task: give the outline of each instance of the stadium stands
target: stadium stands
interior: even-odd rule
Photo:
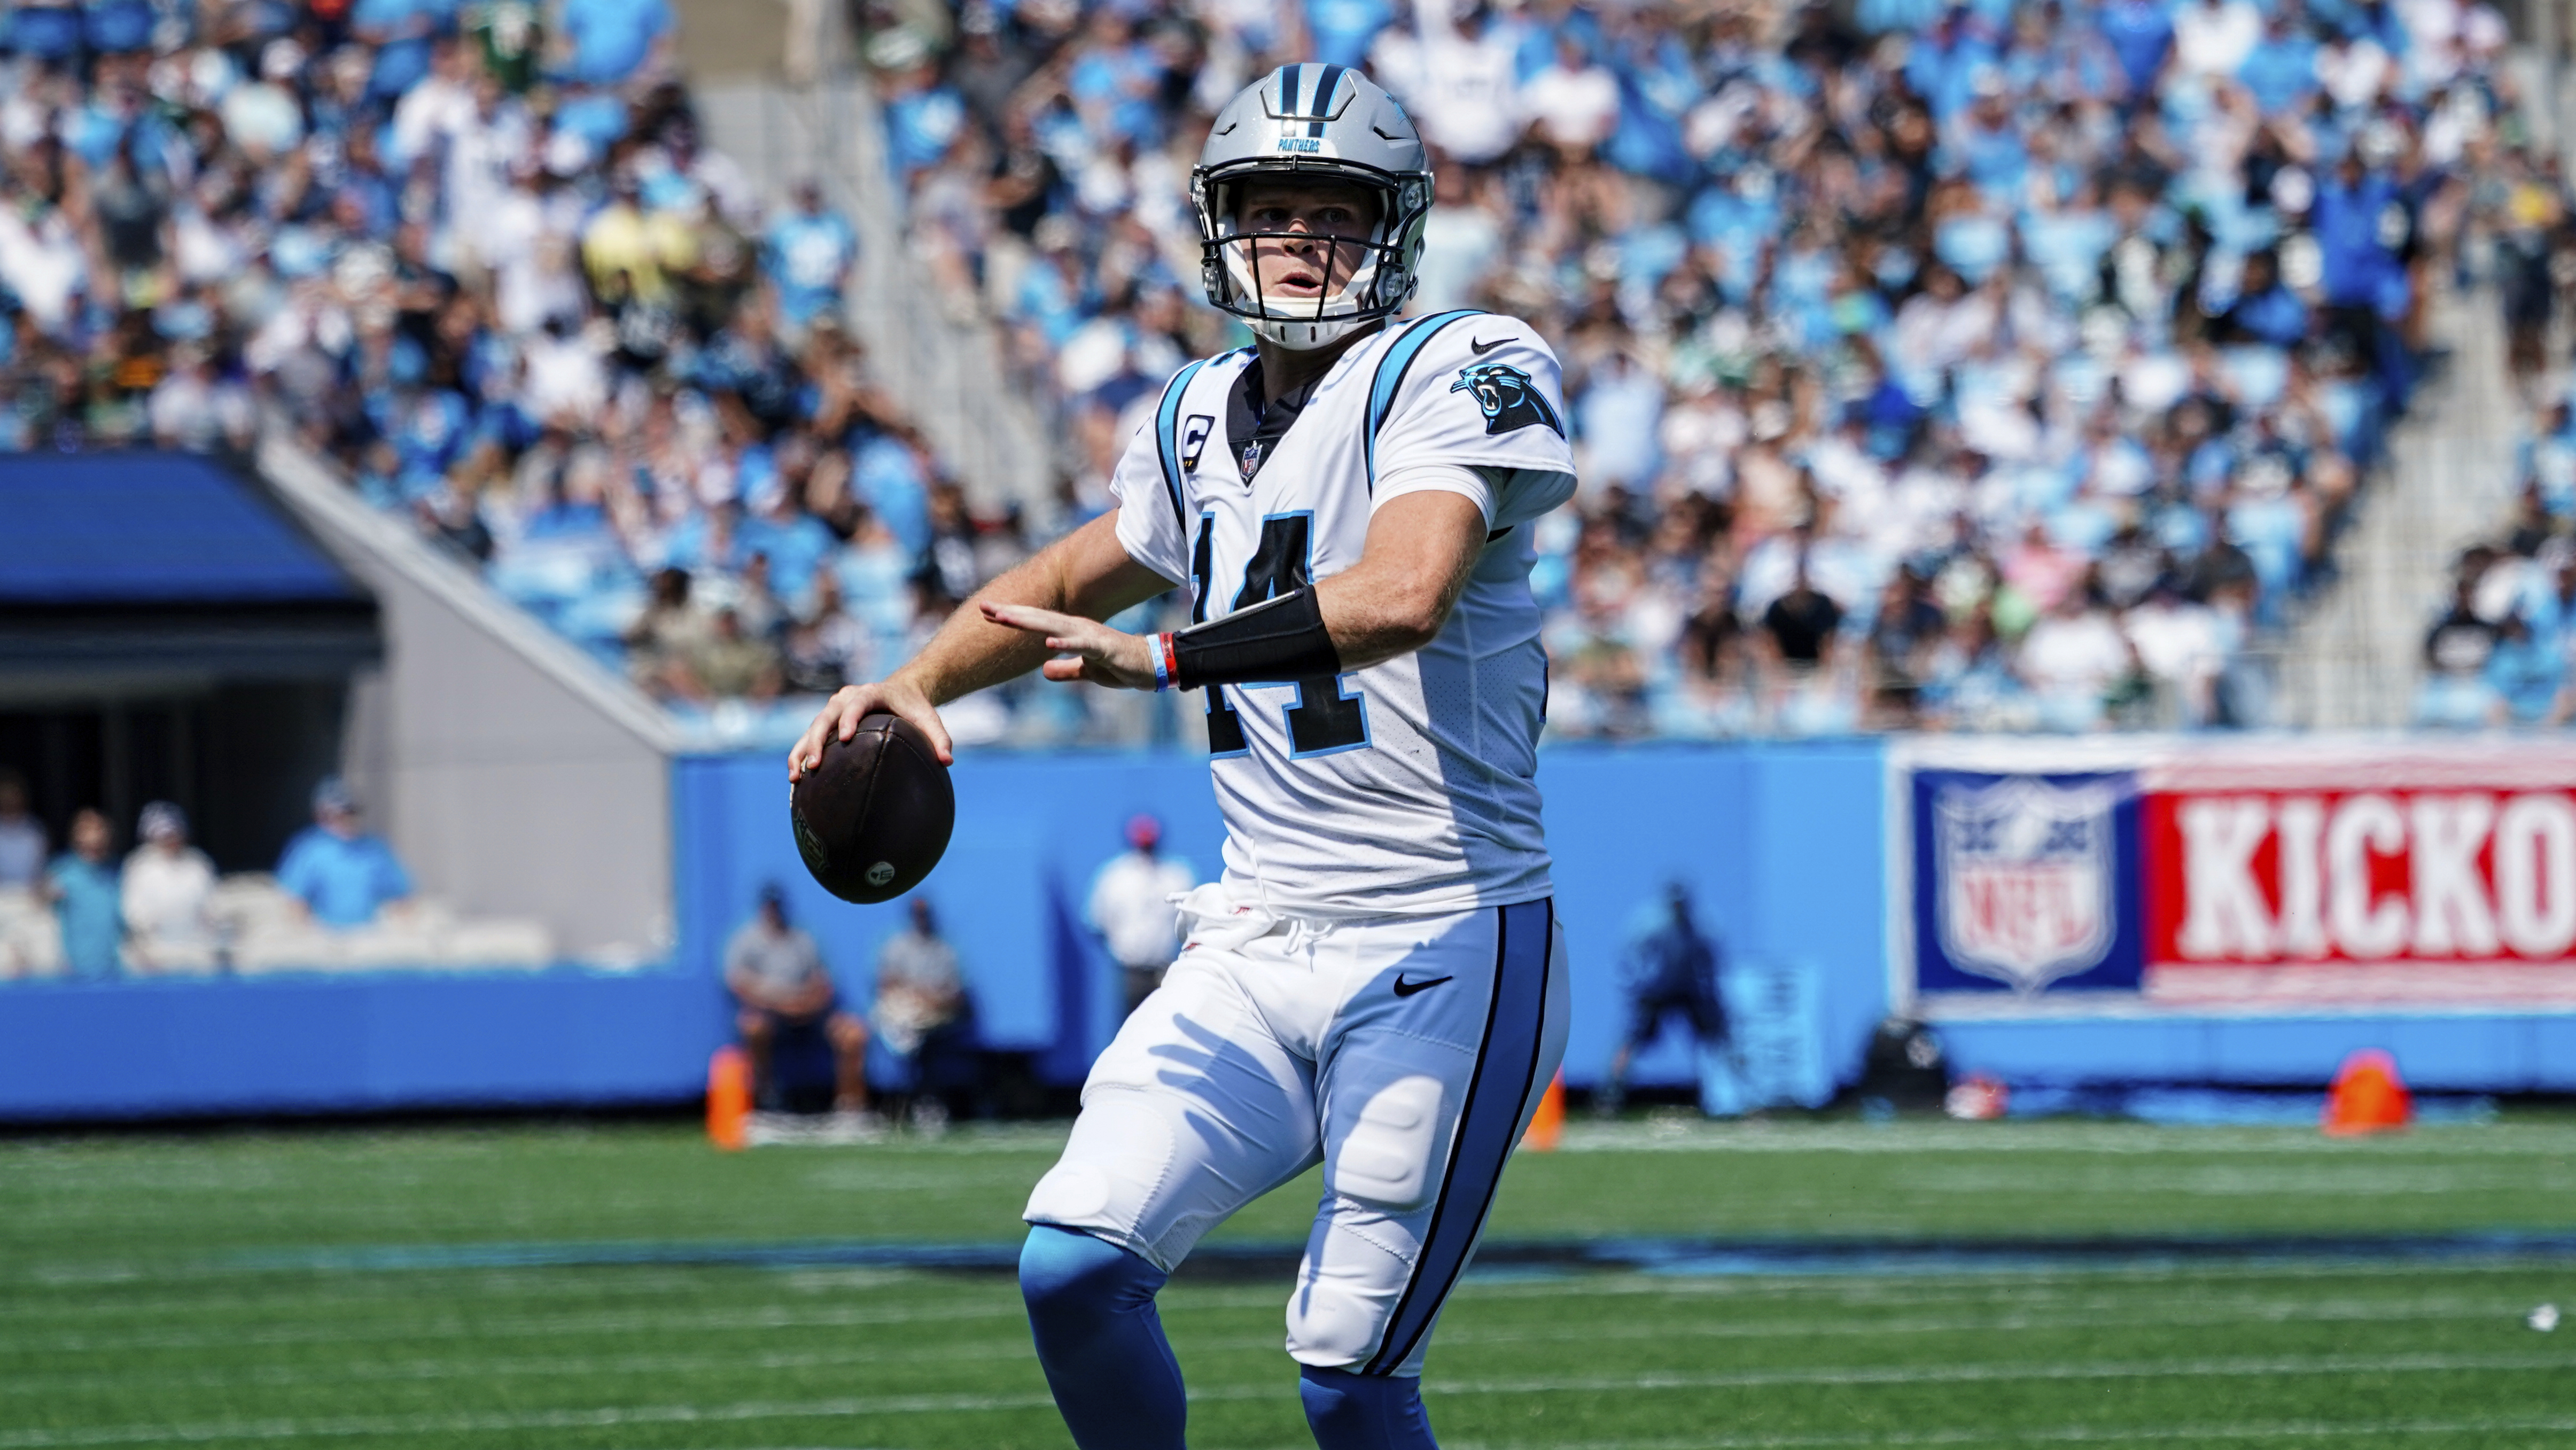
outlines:
[[[1850,27],[1829,7],[1542,4],[1253,7],[970,3],[950,38],[889,7],[867,52],[881,73],[918,241],[962,295],[1011,330],[1025,382],[1088,449],[1076,496],[1095,509],[1138,402],[1177,358],[1240,340],[1192,306],[1198,257],[1186,173],[1203,118],[1239,84],[1286,58],[1363,63],[1404,98],[1437,149],[1442,192],[1421,306],[1481,305],[1537,320],[1566,358],[1586,494],[1542,530],[1558,734],[1822,733],[1919,725],[1996,729],[2263,723],[2267,690],[2253,655],[2329,568],[2328,548],[2425,365],[2424,304],[2494,209],[2472,189],[2521,160],[2500,17],[2485,6],[2123,1],[2102,5],[1861,3]]]
[[[2516,441],[2519,483],[2513,509],[2493,537],[2460,552],[2442,608],[2426,624],[2421,662],[2423,677],[2412,711],[2416,725],[2450,729],[2565,725],[2576,714],[2576,677],[2571,677],[2569,649],[2576,644],[2576,433],[2563,385]]]
[[[1183,356],[1240,341],[1198,302],[1185,178],[1205,114],[1278,58],[1363,62],[1405,97],[1440,152],[1442,198],[1421,305],[1481,304],[1536,319],[1566,358],[1586,494],[1540,530],[1558,734],[1698,736],[1936,726],[2000,729],[2260,723],[2265,691],[2252,649],[2327,569],[2327,548],[2424,365],[2423,302],[2486,219],[2475,186],[2518,145],[2496,13],[2451,2],[2285,4],[2269,19],[2241,0],[1951,8],[1866,0],[1851,27],[1820,6],[1387,7],[976,2],[861,13],[913,235],[959,309],[1007,328],[1019,376],[1073,444],[1065,525],[1097,510],[1133,408]],[[9,310],[0,447],[246,446],[264,405],[430,539],[482,562],[493,587],[667,701],[744,739],[801,710],[779,700],[889,668],[953,600],[1036,544],[1021,513],[979,519],[838,322],[852,233],[805,201],[766,214],[738,167],[701,147],[658,4],[545,6],[534,42],[476,6],[103,3],[12,12],[0,120],[9,148],[0,271]],[[967,710],[961,735],[1034,741],[1149,735],[1161,716],[1026,690]]]
[[[553,938],[541,923],[510,919],[462,919],[444,903],[422,900],[398,915],[355,929],[329,930],[315,926],[292,898],[263,873],[239,873],[223,878],[209,902],[209,914],[218,934],[221,949],[197,967],[177,972],[129,965],[125,974],[150,976],[401,970],[406,971],[533,969],[553,965],[559,958]],[[56,977],[66,969],[53,910],[32,891],[0,891],[0,980]]]

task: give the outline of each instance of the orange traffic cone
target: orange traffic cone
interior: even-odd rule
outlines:
[[[1554,1151],[1560,1144],[1565,1116],[1563,1077],[1560,1069],[1544,1092],[1525,1133],[1522,1146],[1534,1151]]]
[[[2412,1120],[2411,1096],[2404,1086],[2393,1057],[2382,1049],[2359,1049],[2348,1056],[2336,1074],[2325,1109],[2322,1126],[2327,1135],[2348,1136],[2405,1129]]]
[[[715,1147],[731,1152],[748,1147],[748,1127],[752,1095],[751,1068],[747,1056],[736,1046],[729,1045],[718,1048],[711,1057],[706,1101],[708,1134]]]

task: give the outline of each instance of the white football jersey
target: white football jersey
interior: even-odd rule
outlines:
[[[1327,679],[1205,688],[1214,784],[1227,827],[1225,884],[1231,896],[1286,915],[1341,917],[1447,912],[1535,900],[1551,892],[1534,772],[1547,686],[1540,613],[1527,582],[1534,558],[1528,525],[1575,491],[1557,358],[1529,326],[1515,318],[1463,310],[1393,323],[1340,356],[1247,483],[1240,463],[1247,439],[1230,438],[1230,392],[1255,355],[1248,349],[1188,365],[1165,388],[1155,415],[1132,440],[1114,476],[1120,541],[1137,562],[1193,590],[1193,620],[1217,618],[1350,568],[1360,559],[1375,508],[1410,491],[1439,490],[1471,497],[1483,511],[1490,538],[1441,634],[1420,651]]]

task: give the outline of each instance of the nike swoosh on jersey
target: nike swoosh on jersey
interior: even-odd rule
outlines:
[[[1404,998],[1453,980],[1454,974],[1418,981],[1407,981],[1401,971],[1393,987],[1394,996]]]
[[[1490,341],[1479,340],[1471,338],[1470,343],[1471,353],[1481,355],[1502,345],[1510,339],[1498,339]]]

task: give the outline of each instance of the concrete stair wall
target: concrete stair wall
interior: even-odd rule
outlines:
[[[752,76],[695,81],[692,87],[707,142],[745,168],[770,206],[780,206],[798,178],[819,179],[829,203],[848,217],[859,234],[862,254],[846,320],[868,350],[876,378],[908,409],[980,509],[1017,501],[1042,521],[1053,514],[1053,469],[1049,444],[1036,412],[1010,390],[997,331],[983,319],[952,317],[926,267],[911,253],[904,235],[905,199],[888,166],[881,111],[856,66],[825,64],[821,79],[804,87]]]
[[[2310,604],[2285,644],[2281,661],[2281,724],[2300,729],[2398,728],[2410,720],[2425,632],[2447,600],[2450,563],[2464,546],[2493,534],[2505,518],[2515,485],[2513,447],[2521,411],[2506,373],[2504,327],[2491,291],[2447,295],[2437,306],[2435,337],[2453,349],[2453,365],[2438,383],[2419,392],[2413,412],[2392,436],[2390,468],[2364,493],[2357,520],[2335,549],[2342,575]]]

